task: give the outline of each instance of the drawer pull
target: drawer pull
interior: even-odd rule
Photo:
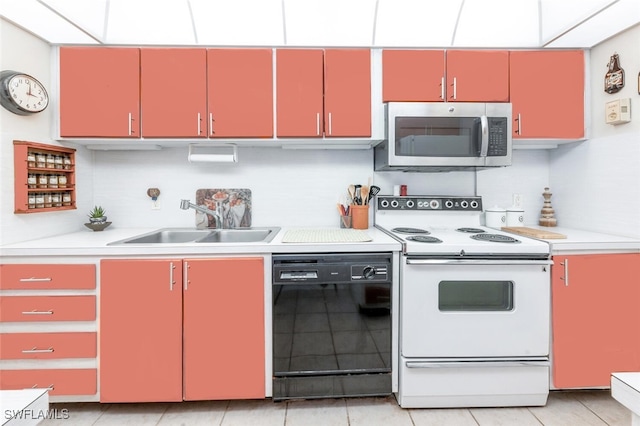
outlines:
[[[45,388],[44,389],[51,391],[55,390],[54,385],[55,384],[52,384]],[[42,388],[38,387],[38,384],[34,384],[32,387],[32,389],[40,389]]]
[[[52,281],[52,278],[41,278],[32,277],[28,278],[20,278],[19,281],[22,282],[48,282]]]
[[[51,347],[47,349],[37,349],[37,347],[34,347],[31,349],[22,350],[22,353],[26,354],[43,353],[53,353],[54,351],[53,347]]]
[[[40,311],[34,310],[32,311],[23,311],[22,314],[25,315],[51,315],[53,314],[53,310],[44,311]]]

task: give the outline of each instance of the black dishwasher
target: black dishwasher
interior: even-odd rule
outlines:
[[[300,398],[311,398],[388,395],[392,391],[391,368],[391,300],[392,294],[391,253],[335,253],[329,254],[291,254],[273,255],[273,401]]]

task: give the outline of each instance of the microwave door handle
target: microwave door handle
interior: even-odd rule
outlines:
[[[481,117],[481,140],[480,157],[486,157],[488,152],[488,120],[486,114]]]

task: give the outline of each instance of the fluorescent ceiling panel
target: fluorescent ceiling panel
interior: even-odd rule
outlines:
[[[462,0],[379,0],[376,21],[374,45],[384,47],[448,47],[451,43],[458,13]]]
[[[282,0],[190,0],[193,15],[198,44],[203,45],[219,45],[280,46],[284,44],[284,34],[282,4]]]
[[[618,0],[540,0],[541,5],[540,7],[542,27],[541,30],[542,44],[546,43],[570,29],[600,10],[613,3]]]
[[[581,47],[590,48],[615,35],[622,31],[640,23],[640,1],[636,0],[620,0],[596,16],[583,23],[583,24],[550,43],[545,47],[556,48]]]
[[[461,47],[499,47],[503,48],[532,47],[539,46],[540,40],[539,33],[538,0],[465,0],[460,16],[452,46]]]
[[[194,45],[196,41],[188,1],[183,0],[109,0],[106,42],[110,44],[120,44],[143,45],[153,44],[162,45]]]
[[[285,42],[287,46],[371,46],[373,35],[375,0],[284,0]]]
[[[107,7],[107,0],[40,0],[39,2],[47,5],[58,13],[64,16],[95,38],[99,40],[104,40],[105,32],[105,22]]]
[[[95,44],[98,42],[46,7],[34,0],[0,0],[0,15],[9,21],[21,27],[51,44],[79,43],[80,44]]]

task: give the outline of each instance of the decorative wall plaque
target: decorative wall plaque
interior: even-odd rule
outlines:
[[[610,58],[608,65],[608,71],[605,75],[604,83],[604,91],[610,94],[617,92],[624,87],[624,71],[620,65],[619,55],[615,52]]]

